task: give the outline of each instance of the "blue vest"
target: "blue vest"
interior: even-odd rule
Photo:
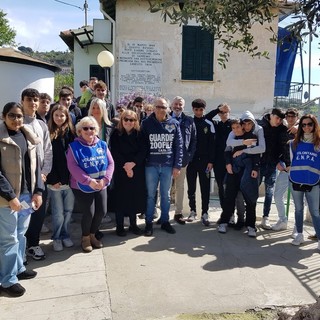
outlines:
[[[105,177],[106,171],[108,166],[107,149],[107,145],[104,141],[100,140],[95,145],[89,146],[83,144],[79,141],[75,141],[70,144],[74,157],[80,168],[90,176],[91,178],[99,180]],[[90,193],[97,191],[93,189],[88,185],[84,185],[78,182],[77,183],[79,189],[84,192]]]
[[[320,178],[320,152],[315,150],[313,143],[299,142],[295,150],[292,149],[292,141],[290,145],[293,156],[290,170],[290,174],[289,176],[291,181],[298,184],[315,185],[319,182]]]

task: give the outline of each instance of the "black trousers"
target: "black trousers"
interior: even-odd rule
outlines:
[[[77,202],[77,205],[82,216],[81,226],[82,228],[82,236],[87,236],[91,234],[95,234],[98,230],[101,223],[103,217],[107,212],[107,190],[105,189],[91,193],[85,193],[80,190],[76,189],[72,189],[75,197],[75,202]]]
[[[225,161],[222,161],[215,163],[214,168],[215,181],[216,181],[218,188],[218,194],[221,207],[222,209],[223,207],[223,202],[225,197],[224,192],[225,194],[225,186],[226,174],[227,174]]]
[[[45,190],[42,195],[42,204],[39,208],[39,209],[32,213],[31,216],[29,225],[25,235],[27,240],[27,247],[35,246],[39,245],[41,229],[45,219],[46,210],[47,192],[47,187],[45,183]]]
[[[191,211],[196,211],[196,182],[198,176],[199,180],[201,195],[202,209],[202,214],[207,213],[209,208],[210,186],[210,173],[206,173],[206,169],[208,164],[208,159],[196,159],[189,163],[187,167],[186,174],[187,179],[188,191],[189,206]]]
[[[221,219],[220,223],[228,223],[235,210],[235,203],[238,192],[241,190],[240,185],[243,174],[243,170],[242,172],[231,174],[227,174],[226,185],[225,197],[223,211],[221,215]],[[256,218],[256,200],[249,198],[246,193],[243,192],[243,196],[245,201],[246,207],[246,214],[245,225],[250,227],[255,228]]]

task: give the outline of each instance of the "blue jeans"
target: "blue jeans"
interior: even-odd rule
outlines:
[[[63,186],[61,189],[54,189],[48,188],[50,198],[52,218],[53,230],[52,240],[71,238],[68,230],[69,228],[71,217],[74,205],[74,196],[71,188]]]
[[[169,222],[170,197],[170,191],[172,180],[172,167],[153,166],[145,168],[147,195],[146,223],[152,223],[153,217],[156,201],[156,193],[159,182],[160,184],[160,193],[161,223]]]
[[[285,201],[284,196],[285,194],[288,189],[289,183],[289,174],[285,171],[280,171],[276,179],[274,191],[274,197],[275,203],[278,213],[279,220],[283,222],[287,222],[286,211],[284,201]]]
[[[265,192],[265,197],[263,211],[263,217],[268,217],[269,215],[274,191],[274,187],[276,178],[276,165],[267,163],[269,164],[262,164],[260,168],[260,178],[259,185],[261,184],[263,176],[264,178]]]
[[[320,225],[319,202],[319,185],[314,186],[310,192],[294,191],[292,187],[292,183],[290,183],[291,192],[294,201],[295,209],[295,223],[298,234],[303,232],[304,207],[304,195],[306,198],[309,210],[311,215],[314,228],[318,239],[320,239]]]
[[[30,219],[30,215],[24,216],[19,214],[19,212],[12,211],[9,207],[2,207],[0,210],[0,282],[3,287],[7,288],[18,282],[17,275],[26,270],[26,269],[23,263],[26,247],[26,242],[25,233],[28,227]],[[31,203],[31,194],[23,194],[19,198],[20,202],[24,200],[29,204]]]

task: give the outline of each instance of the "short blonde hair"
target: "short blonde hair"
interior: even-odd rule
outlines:
[[[92,124],[95,128],[95,134],[98,135],[99,130],[99,126],[96,120],[93,116],[87,116],[83,118],[76,124],[76,132],[77,136],[80,136],[81,134],[81,129],[87,125]]]
[[[154,111],[154,105],[152,104],[146,104],[145,106],[144,104],[143,110],[146,111]]]

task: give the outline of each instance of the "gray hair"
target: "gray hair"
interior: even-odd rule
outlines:
[[[99,130],[99,126],[96,120],[93,116],[87,116],[83,118],[76,124],[76,132],[77,136],[80,136],[81,130],[86,124],[90,124],[92,123],[95,128],[95,134],[98,135]]]

